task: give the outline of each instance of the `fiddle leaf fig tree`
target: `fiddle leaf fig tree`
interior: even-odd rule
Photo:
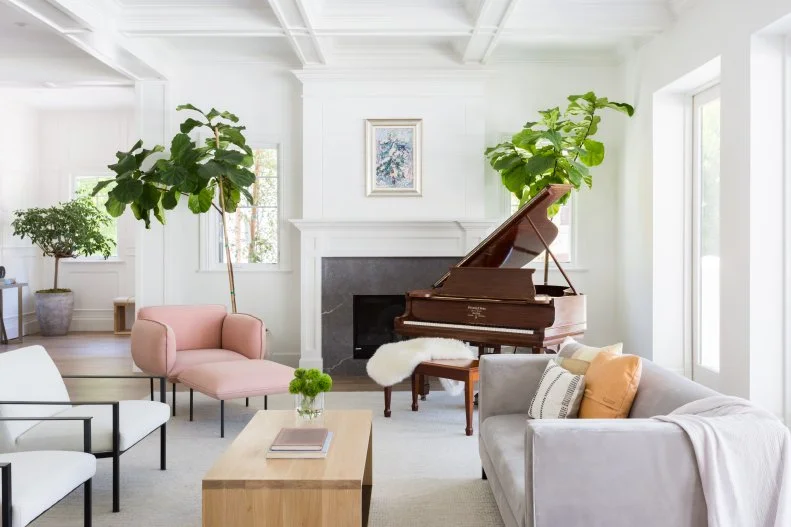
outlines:
[[[69,289],[58,289],[59,263],[61,259],[101,254],[106,260],[112,253],[115,242],[102,233],[102,229],[111,223],[110,218],[94,205],[87,196],[46,208],[35,208],[14,211],[15,218],[11,223],[13,235],[28,239],[42,251],[43,256],[55,257],[53,288],[39,291],[43,293],[69,292]]]
[[[196,214],[205,213],[213,209],[220,214],[223,230],[223,238],[229,282],[232,312],[237,312],[233,268],[230,249],[226,213],[234,213],[243,197],[252,205],[253,199],[248,189],[255,181],[255,175],[251,168],[254,163],[253,153],[243,134],[245,127],[238,124],[239,118],[230,112],[213,109],[205,112],[190,104],[177,106],[178,111],[191,111],[195,117],[189,117],[180,124],[180,132],[172,138],[169,157],[161,157],[153,162],[147,162],[149,157],[165,150],[161,145],[149,150],[142,148],[142,142],[138,141],[129,152],[117,152],[118,161],[109,167],[117,176],[113,179],[100,182],[93,190],[93,196],[109,184],[115,185],[108,194],[107,211],[114,216],[120,216],[128,205],[137,219],[145,222],[146,228],[150,228],[151,216],[165,224],[165,211],[175,209],[183,197],[190,211]],[[206,129],[208,137],[201,146],[189,136],[195,129]]]
[[[605,156],[604,143],[591,138],[597,133],[601,118],[600,111],[613,110],[632,116],[635,109],[628,104],[610,101],[606,98],[597,97],[595,93],[589,92],[582,95],[572,95],[567,98],[570,103],[562,113],[559,107],[539,111],[540,117],[538,121],[526,123],[521,131],[513,135],[511,140],[486,149],[485,154],[490,164],[500,175],[503,185],[518,198],[520,207],[534,197],[549,184],[570,184],[578,191],[583,184],[592,188],[592,175],[589,169],[602,163]],[[549,209],[550,217],[554,216],[571,195],[567,194]]]

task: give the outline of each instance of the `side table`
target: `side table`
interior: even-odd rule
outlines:
[[[22,288],[28,285],[27,283],[13,283],[15,284],[0,285],[0,344],[8,344],[9,341],[5,327],[3,305],[3,291],[6,289],[10,289],[17,288],[18,307],[18,334],[15,340],[19,342],[23,342],[23,311]]]

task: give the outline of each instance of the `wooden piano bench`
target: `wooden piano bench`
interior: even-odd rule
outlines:
[[[418,411],[418,396],[426,392],[422,392],[426,377],[435,377],[451,379],[465,383],[465,401],[466,423],[465,434],[470,437],[473,433],[473,391],[475,382],[479,379],[479,360],[461,359],[463,360],[435,360],[422,362],[416,367],[411,376],[412,394],[412,411]],[[384,417],[391,417],[391,409],[390,411],[392,387],[384,387],[385,406]]]

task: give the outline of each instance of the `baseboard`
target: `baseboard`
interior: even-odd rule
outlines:
[[[114,320],[113,316],[114,314],[112,309],[75,309],[69,331],[100,332],[113,331]]]

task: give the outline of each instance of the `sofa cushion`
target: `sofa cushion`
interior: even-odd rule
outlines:
[[[584,375],[574,375],[553,361],[549,361],[547,365],[536,392],[531,401],[529,416],[534,419],[573,418],[577,416],[578,410],[584,392],[585,382]]]
[[[165,403],[143,400],[120,401],[119,407],[120,431],[120,448],[123,452],[170,419],[170,407]],[[61,450],[82,451],[84,447],[83,423],[79,421],[41,421],[16,439],[17,451],[46,450]],[[80,405],[71,407],[56,415],[61,416],[92,416],[91,425],[91,446],[94,453],[112,451],[112,405]]]
[[[605,352],[597,355],[593,360],[585,375],[586,388],[579,412],[579,418],[627,418],[637,392],[641,374],[641,358],[633,355],[620,356],[613,353]]]
[[[222,349],[202,349],[188,350],[176,352],[176,357],[174,365],[169,374],[170,379],[176,379],[180,373],[190,368],[203,364],[236,361],[246,361],[250,359],[234,351]]]
[[[16,453],[0,455],[0,463],[10,462],[11,466],[12,505],[11,514],[11,527],[21,527],[27,525],[32,521],[83,483],[94,476],[96,471],[96,458],[92,455],[80,452],[48,451]]]
[[[665,415],[685,404],[698,399],[719,395],[717,392],[656,364],[648,360],[643,360],[640,384],[630,414],[630,418],[646,418],[658,415]]]
[[[294,368],[271,361],[265,360],[247,360],[243,362],[236,361],[198,365],[182,371],[178,380],[186,386],[216,399],[221,400],[274,394],[287,393],[290,381],[294,378]]]
[[[599,353],[606,352],[610,352],[618,355],[622,354],[622,343],[615,344],[603,347],[597,347],[587,346],[570,337],[566,337],[561,344],[556,360],[562,367],[574,374],[581,375],[585,374],[591,362]]]
[[[525,525],[525,439],[526,423],[529,418],[528,414],[510,414],[488,417],[480,426],[480,435],[494,467],[500,485],[513,515],[519,522],[520,527]]]
[[[176,338],[177,351],[210,348],[220,348],[223,322],[227,314],[225,306],[219,305],[177,305],[173,306],[151,306],[141,308],[138,312],[138,319],[152,320],[163,323],[172,328]]]

